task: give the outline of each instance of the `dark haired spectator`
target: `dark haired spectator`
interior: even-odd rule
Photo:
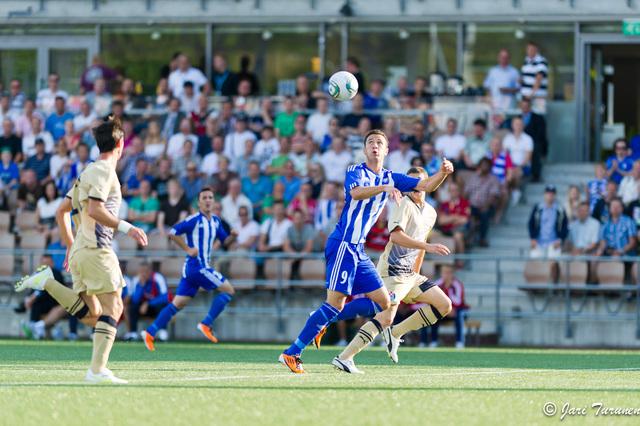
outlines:
[[[610,217],[601,225],[599,237],[600,241],[596,255],[599,256],[631,256],[635,255],[635,248],[637,243],[636,236],[637,229],[635,224],[632,219],[623,214],[623,206],[622,202],[619,198],[615,197],[610,201]]]
[[[345,70],[353,74],[357,81],[360,89],[358,90],[363,90],[365,87],[365,80],[363,75],[360,69],[360,63],[358,59],[352,56],[348,56],[346,60],[344,66],[345,66]]]
[[[50,175],[54,182],[58,182],[62,177],[66,173],[65,166],[69,167],[75,161],[69,157],[69,153],[65,139],[64,139],[59,139],[56,145],[56,152],[50,158]]]
[[[476,173],[469,177],[465,185],[464,192],[465,197],[471,206],[471,213],[476,222],[480,222],[478,230],[480,238],[479,247],[489,247],[486,239],[489,228],[489,224],[490,218],[493,213],[495,205],[501,194],[500,185],[498,178],[490,173],[491,167],[491,160],[484,158],[480,162]],[[473,221],[471,236],[474,238],[476,227]]]
[[[474,170],[477,168],[479,161],[490,153],[490,146],[491,136],[487,131],[487,122],[483,119],[476,119],[473,124],[473,134],[467,138],[464,154],[464,162],[467,168]]]
[[[146,108],[146,103],[143,97],[136,94],[136,86],[132,78],[124,78],[121,83],[118,93],[113,98],[123,103],[124,110],[129,111],[135,108]]]
[[[41,123],[44,123],[44,118],[39,112],[35,111],[35,102],[31,99],[26,99],[23,105],[23,114],[18,117],[15,122],[15,136],[21,138],[33,135],[32,126],[31,120],[35,114],[41,119]]]
[[[607,221],[609,217],[610,213],[610,203],[613,198],[617,196],[617,192],[618,186],[616,182],[611,180],[607,182],[606,187],[606,191],[603,198],[599,199],[596,203],[593,209],[592,214],[593,217],[603,223]]]
[[[168,194],[168,182],[174,177],[171,172],[171,160],[164,158],[159,161],[157,169],[157,174],[153,179],[152,186],[153,196],[159,199],[161,202],[165,200]]]
[[[208,121],[212,111],[209,108],[209,103],[208,98],[205,94],[201,94],[197,101],[197,108],[191,112],[190,116],[192,120],[194,126],[195,132],[199,138],[206,134],[207,129],[206,128],[207,124],[205,123]],[[202,153],[200,151],[200,140],[198,143],[198,153],[202,156],[206,155],[209,151]],[[210,147],[210,143],[209,143],[204,146]],[[213,125],[210,130],[213,131]]]
[[[117,118],[122,122],[129,117],[126,113],[124,109],[124,105],[122,101],[118,100],[114,100],[111,104],[111,110],[108,114],[103,117],[103,120],[108,120],[110,116]]]
[[[211,86],[216,95],[230,97],[237,94],[238,79],[236,74],[230,70],[227,65],[227,58],[225,52],[217,52],[213,58],[213,69],[212,82]]]
[[[35,154],[28,158],[24,164],[23,171],[29,169],[34,170],[38,180],[42,186],[48,181],[52,179],[50,175],[50,160],[51,156],[45,152],[45,145],[42,139],[36,139],[35,144]]]
[[[143,230],[148,233],[149,232],[156,227],[157,216],[160,209],[160,203],[157,198],[153,197],[151,193],[151,183],[148,179],[143,179],[139,182],[138,195],[131,200],[129,206],[128,220],[135,226]]]
[[[191,204],[197,197],[199,193],[204,186],[204,182],[198,173],[197,165],[193,162],[189,162],[186,166],[187,175],[179,179],[180,184],[184,190],[187,201]]]
[[[446,158],[455,164],[457,168],[461,167],[464,168],[463,156],[466,145],[466,138],[461,134],[456,132],[458,123],[455,119],[451,118],[447,120],[446,129],[446,133],[437,138],[434,145],[439,157]]]
[[[253,154],[257,157],[260,165],[260,170],[264,172],[271,163],[271,160],[279,154],[280,150],[280,141],[275,137],[273,128],[269,126],[265,126],[260,132],[261,138],[255,145]]]
[[[36,219],[36,228],[37,232],[44,234],[49,238],[51,235],[51,229],[57,227],[56,218],[56,211],[62,201],[55,184],[52,180],[43,185],[43,196],[38,200],[35,211]]]
[[[207,116],[206,120],[202,121],[203,126],[203,132],[198,135],[198,142],[196,152],[204,159],[209,154],[213,151],[212,139],[216,135],[215,130],[215,118],[211,116]],[[223,142],[224,144],[224,137]]]
[[[210,151],[203,159],[200,167],[200,171],[205,178],[209,178],[212,175],[219,172],[219,159],[224,155],[223,153],[225,144],[224,143],[224,137],[221,135],[214,135],[210,141]]]
[[[618,184],[622,181],[623,177],[630,175],[633,168],[633,160],[628,154],[628,149],[627,142],[623,139],[619,139],[614,142],[614,154],[607,158],[606,162],[607,170],[607,177]]]
[[[22,155],[22,139],[13,133],[13,129],[14,127],[12,119],[7,117],[2,121],[2,135],[0,135],[0,150],[8,149],[11,153],[12,157],[16,162],[20,162]]]
[[[149,163],[147,159],[143,157],[141,157],[136,160],[136,171],[130,177],[126,182],[122,190],[123,195],[127,195],[126,196],[129,202],[130,198],[140,196],[140,187],[142,181],[148,181],[150,185],[153,183],[153,177],[149,173]]]
[[[412,143],[411,149],[419,153],[421,147],[424,142],[429,142],[430,136],[427,131],[424,123],[420,120],[416,120],[411,124],[412,134],[407,136],[406,135],[406,140]],[[405,139],[404,135],[402,139]]]
[[[186,116],[191,117],[191,114],[199,109],[198,106],[198,100],[202,95],[195,93],[193,83],[190,81],[185,81],[183,86],[183,90],[180,96],[181,104],[181,109],[185,114]]]
[[[130,178],[137,173],[138,163],[138,159],[143,159],[150,163],[149,158],[143,153],[144,143],[139,137],[134,137],[131,142],[130,146],[125,151],[122,158],[118,163],[116,170],[118,171],[121,181],[127,183]]]
[[[540,54],[538,45],[532,41],[528,41],[526,48],[526,54],[525,61],[521,68],[521,94],[524,99],[533,99],[544,105],[544,101],[547,97],[548,75],[548,64],[546,59]]]
[[[307,118],[303,115],[298,115],[294,121],[294,132],[290,135],[291,145],[291,152],[296,155],[301,155],[305,152],[305,148],[308,140],[311,140],[311,135],[307,132],[306,127]]]
[[[215,134],[220,134],[225,137],[231,132],[233,131],[236,118],[233,112],[233,106],[231,101],[222,101],[221,106],[220,112],[216,119]]]
[[[287,202],[291,202],[296,194],[299,192],[302,181],[296,175],[294,163],[290,159],[283,165],[283,175],[277,181],[283,183],[285,187],[285,191],[284,198]]]
[[[282,182],[275,182],[273,185],[273,189],[271,194],[265,197],[263,201],[263,209],[261,219],[262,223],[271,218],[274,217],[274,210],[273,206],[277,203],[281,203],[286,207],[289,203],[284,199],[285,187]]]
[[[247,140],[251,140],[255,142],[256,137],[254,133],[247,129],[247,121],[245,117],[242,116],[237,118],[234,124],[233,132],[229,132],[225,138],[224,155],[231,161],[230,169],[235,172],[238,172],[238,166],[236,160],[237,159],[245,155],[246,149],[246,144]]]
[[[0,91],[0,120],[7,118],[15,119],[15,110],[13,111],[10,110],[11,106],[10,101],[10,97],[8,93]]]
[[[389,104],[387,100],[384,96],[385,84],[384,80],[380,79],[373,79],[370,84],[369,91],[364,94],[364,104],[363,108],[367,110],[370,109],[389,109]]]
[[[247,80],[251,85],[251,96],[258,96],[260,93],[260,88],[259,81],[257,75],[253,72],[249,70],[250,66],[251,58],[247,55],[242,55],[240,62],[240,70],[237,74],[237,78],[239,81],[243,80]]]
[[[192,82],[194,94],[197,98],[201,92],[208,94],[210,87],[207,79],[200,70],[191,66],[188,55],[181,53],[177,58],[177,68],[168,76],[168,85],[173,97],[180,98],[184,91],[184,86],[185,82]]]
[[[136,135],[134,132],[134,128],[133,119],[129,116],[124,116],[121,121],[122,125],[123,133],[124,151],[126,151],[131,144],[133,139]]]
[[[24,169],[21,174],[20,179],[21,182],[17,191],[18,204],[20,211],[35,211],[38,201],[42,196],[42,187],[37,178],[36,172],[32,169]]]
[[[154,109],[159,109],[166,108],[171,98],[171,94],[168,83],[168,78],[160,78],[156,87],[155,94],[152,98],[152,101],[150,105],[152,105]]]
[[[362,118],[367,118],[371,120],[370,116],[366,114],[363,108],[364,104],[364,99],[362,93],[357,93],[352,100],[353,110],[342,118],[342,126],[344,131],[348,134],[354,134],[358,132],[358,126]]]
[[[414,104],[417,109],[431,109],[433,106],[433,96],[428,92],[427,85],[427,81],[425,77],[417,76],[414,81],[412,93]]]
[[[295,83],[295,103],[297,108],[302,110],[307,109],[316,109],[316,100],[315,96],[318,95],[310,88],[309,79],[305,75],[301,75],[296,78]]]
[[[276,115],[274,123],[274,128],[276,132],[276,137],[286,136],[290,136],[295,132],[294,123],[296,118],[299,114],[299,112],[294,110],[294,100],[290,97],[286,97],[282,103],[283,111]]]
[[[11,79],[9,88],[10,98],[10,109],[14,109],[17,110],[21,109],[23,105],[25,100],[27,99],[26,94],[22,90],[22,83],[20,79],[15,77]]]
[[[540,177],[542,172],[542,158],[546,158],[548,150],[548,143],[545,117],[541,115],[532,112],[531,101],[527,99],[523,99],[520,103],[521,115],[524,125],[524,132],[533,138],[533,150],[531,162],[531,168],[532,180],[535,182],[540,181]]]
[[[248,197],[252,204],[252,207],[255,217],[261,212],[263,200],[269,195],[270,195],[273,189],[273,181],[268,177],[260,174],[260,166],[258,161],[250,161],[248,169],[248,175],[242,179],[242,192]]]
[[[268,126],[273,128],[274,122],[274,116],[275,118],[273,103],[269,96],[264,96],[260,101],[260,111],[259,115],[253,115],[248,118],[248,126],[250,130],[259,135],[264,126]]]
[[[167,141],[173,135],[179,133],[180,129],[180,125],[182,121],[186,116],[184,112],[180,111],[180,98],[171,98],[168,103],[168,113],[160,117],[160,124],[162,129],[161,134]]]
[[[229,170],[230,164],[229,159],[223,155],[219,157],[218,162],[218,169],[219,169],[217,173],[212,174],[208,182],[213,183],[209,186],[213,187],[216,198],[219,199],[227,195],[230,181],[234,179],[238,178],[237,173]]]
[[[435,148],[432,143],[428,142],[423,142],[420,147],[420,157],[424,165],[423,166],[427,172],[429,176],[431,176],[439,171],[442,163],[442,159],[436,153]]]

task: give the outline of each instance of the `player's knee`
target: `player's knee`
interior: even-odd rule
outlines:
[[[390,301],[387,297],[386,299],[379,301],[376,302],[379,306],[382,311],[385,311],[389,309],[390,305]]]
[[[439,312],[442,316],[443,317],[447,315],[451,312],[452,308],[452,304],[450,299],[448,298],[444,298],[444,299],[440,301],[436,304],[434,304],[434,306]]]
[[[381,316],[376,316],[376,319],[380,324],[383,329],[388,327],[392,325],[393,321],[393,320],[392,316],[388,315],[379,315]]]
[[[230,286],[225,286],[225,287],[220,289],[221,292],[224,293],[229,294],[227,295],[233,296],[235,293],[235,291],[233,287],[229,285]]]

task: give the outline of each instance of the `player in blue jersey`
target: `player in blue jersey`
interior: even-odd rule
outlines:
[[[212,322],[219,316],[233,296],[234,289],[224,276],[210,267],[209,262],[213,243],[217,238],[225,245],[232,244],[238,234],[237,230],[232,230],[228,236],[224,231],[219,218],[212,214],[214,195],[212,188],[203,188],[198,195],[198,206],[200,210],[176,225],[170,231],[169,236],[175,243],[187,253],[182,272],[182,278],[179,284],[173,301],[162,310],[153,324],[142,335],[146,346],[149,350],[154,351],[154,339],[158,330],[164,328],[171,318],[187,305],[201,287],[206,290],[218,289],[220,292],[213,301],[207,316],[197,327],[211,342],[217,343],[217,339],[213,334],[211,328]],[[186,234],[186,242],[181,235]]]
[[[325,256],[327,261],[326,276],[327,299],[325,303],[309,317],[305,326],[293,344],[279,357],[279,361],[295,373],[305,373],[300,356],[303,350],[315,339],[318,347],[320,337],[332,322],[362,316],[372,315],[385,310],[390,306],[390,298],[373,263],[363,250],[363,244],[368,234],[381,213],[388,198],[399,204],[403,193],[414,190],[432,192],[443,182],[447,175],[453,172],[453,165],[448,160],[444,159],[440,170],[432,176],[423,180],[387,170],[382,167],[384,159],[388,152],[388,140],[385,134],[378,130],[372,130],[365,136],[363,148],[366,160],[363,164],[350,166],[347,170],[344,186],[346,194],[345,205],[339,221],[325,246]],[[347,295],[364,294],[368,297],[354,300],[345,306]]]

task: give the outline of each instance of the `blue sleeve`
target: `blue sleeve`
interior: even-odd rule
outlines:
[[[224,243],[224,242],[228,236],[228,235],[225,231],[220,220],[216,217],[217,226],[216,239],[218,239],[222,242]]]
[[[19,170],[16,164],[12,162],[11,164],[10,162],[10,166],[9,170],[13,179],[18,179],[18,181],[20,177],[19,174]]]
[[[414,189],[420,180],[420,179],[410,177],[405,174],[399,173],[392,173],[392,177],[394,182],[394,187],[401,192],[408,192]]]
[[[135,285],[133,292],[131,295],[131,299],[132,303],[138,304],[141,303],[143,294],[144,287],[139,282],[136,277],[132,282],[132,286]]]
[[[159,295],[155,298],[149,301],[149,306],[152,306],[160,304],[169,304],[168,295],[169,295],[167,283],[165,277],[159,273],[155,273],[152,278],[155,282],[156,286],[159,291]]]
[[[353,167],[352,168],[348,168],[346,173],[344,185],[345,190],[348,195],[354,187],[361,186],[363,178],[362,171],[359,167]]]
[[[197,221],[198,216],[194,216],[193,218],[188,218],[172,227],[170,231],[170,235],[176,235],[176,236],[184,234],[193,230]]]

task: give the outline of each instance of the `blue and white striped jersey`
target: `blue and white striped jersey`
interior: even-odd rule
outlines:
[[[187,267],[200,269],[205,268],[209,268],[209,261],[211,254],[211,248],[216,238],[223,242],[228,237],[224,230],[218,217],[213,214],[210,221],[202,212],[197,212],[174,226],[170,231],[170,235],[179,235],[186,234],[186,241],[188,246],[192,248],[195,247],[198,249],[198,255],[192,258],[187,254],[186,259]]]
[[[390,194],[383,192],[372,198],[361,200],[353,200],[350,193],[353,188],[359,186],[373,186],[392,185],[401,192],[412,191],[420,180],[400,173],[395,173],[384,168],[378,176],[363,163],[359,165],[353,165],[347,168],[344,186],[346,192],[345,205],[339,221],[330,238],[354,244],[364,243],[368,234],[380,215]]]

